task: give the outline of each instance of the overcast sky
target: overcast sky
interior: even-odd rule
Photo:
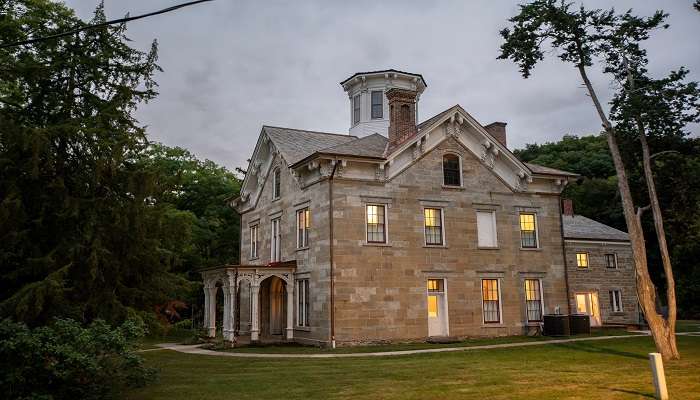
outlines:
[[[149,137],[171,146],[185,147],[201,158],[208,158],[229,168],[246,165],[263,124],[346,134],[349,128],[348,99],[338,83],[355,72],[393,68],[423,75],[428,85],[419,103],[420,121],[458,103],[483,124],[497,120],[506,122],[510,149],[557,139],[568,133],[583,135],[600,131],[600,123],[573,67],[554,60],[539,64],[530,79],[522,79],[512,61],[497,60],[501,39],[498,33],[517,12],[517,2],[484,0],[480,1],[253,1],[219,0],[129,23],[128,34],[137,48],[148,49],[153,38],[159,41],[159,63],[165,71],[157,75],[160,97],[140,108],[137,118],[148,127]],[[692,80],[700,80],[700,13],[692,8],[692,0],[646,1],[599,1],[583,1],[587,7],[627,9],[633,7],[638,15],[648,15],[661,6],[670,14],[670,29],[656,32],[647,45],[652,62],[650,70],[657,76],[683,65],[690,69]],[[135,15],[177,4],[186,0],[105,0],[108,18]],[[81,18],[90,18],[98,0],[66,0]],[[611,90],[611,82],[596,73],[594,84],[604,99]],[[696,136],[700,131],[696,125],[691,129]]]

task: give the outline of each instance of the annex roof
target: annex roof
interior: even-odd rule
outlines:
[[[563,222],[564,238],[569,239],[595,240],[612,241],[629,241],[629,235],[625,232],[619,230],[581,215],[562,215]]]
[[[269,126],[263,126],[263,132],[267,134],[288,164],[292,165],[323,149],[358,140],[358,137],[345,134],[339,134],[304,130]]]

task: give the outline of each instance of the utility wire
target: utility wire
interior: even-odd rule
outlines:
[[[127,17],[104,22],[99,24],[89,25],[72,30],[48,36],[21,41],[13,43],[0,45],[0,49],[2,49],[19,46],[30,44],[51,39],[72,35],[83,31],[97,28],[109,25],[131,21],[170,12],[182,8],[200,3],[213,1],[215,0],[198,0],[196,1],[192,1],[173,6],[157,11],[132,17]]]

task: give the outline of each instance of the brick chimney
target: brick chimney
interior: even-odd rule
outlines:
[[[493,122],[483,127],[490,134],[504,146],[507,146],[506,131],[506,127],[507,123],[503,122]]]
[[[412,90],[397,88],[392,88],[385,92],[388,101],[389,109],[389,126],[388,130],[389,148],[393,148],[402,143],[417,133],[416,118],[416,102],[417,92]]]
[[[563,205],[562,206],[563,210],[563,214],[569,216],[573,216],[574,214],[573,203],[572,199],[563,199],[562,201]]]

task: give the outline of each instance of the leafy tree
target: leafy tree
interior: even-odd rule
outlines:
[[[23,324],[14,323],[6,319],[0,322],[0,389],[5,399],[51,399],[60,400],[121,398],[127,388],[143,386],[155,378],[155,371],[144,366],[143,359],[134,353],[136,340],[145,333],[142,325],[130,320],[115,328],[100,320],[95,321],[84,329],[79,322],[71,320],[58,320],[47,326],[31,329]]]
[[[666,103],[652,89],[640,91],[639,82],[650,83],[651,79],[645,80],[646,51],[639,44],[648,38],[651,31],[659,27],[668,27],[663,23],[667,15],[660,11],[647,18],[636,17],[630,11],[618,15],[612,10],[586,10],[583,6],[574,11],[568,3],[551,0],[539,0],[520,7],[520,14],[510,19],[513,29],[504,29],[501,33],[505,40],[499,58],[511,59],[519,65],[522,75],[527,78],[535,64],[544,58],[543,46],[547,44],[556,49],[558,58],[576,66],[603,126],[617,175],[617,181],[626,222],[631,241],[637,277],[637,290],[640,304],[649,325],[658,350],[665,359],[679,359],[675,336],[676,307],[674,278],[666,241],[666,235],[651,166],[651,156],[646,136],[652,124],[643,115],[652,113],[645,106],[653,104],[670,107],[661,114],[668,119],[661,125],[681,127],[687,122],[684,112],[676,112],[693,107],[693,97],[680,93],[694,85],[682,83],[684,75],[673,74],[664,82],[657,81],[655,85],[663,92],[676,87],[678,91],[671,96],[675,99]],[[647,251],[642,224],[642,212],[651,208],[666,280],[666,295],[668,306],[668,318],[656,311],[656,290],[649,273]],[[636,208],[618,138],[626,133],[641,143],[643,169],[650,205]],[[604,109],[588,76],[587,70],[594,65],[594,60],[601,64],[604,72],[620,82],[622,93],[618,93],[609,117]],[[657,132],[661,135],[683,135],[673,132]],[[635,131],[627,129],[630,120],[634,122]],[[619,132],[613,122],[620,126]]]
[[[42,41],[29,45],[0,50],[0,220],[0,314],[36,324],[46,323],[56,316],[71,317],[83,322],[101,318],[111,321],[124,320],[131,308],[146,310],[169,299],[183,283],[171,272],[167,249],[162,247],[160,238],[175,234],[167,224],[169,207],[151,201],[159,186],[157,172],[139,168],[139,156],[148,145],[144,130],[131,114],[140,103],[153,99],[157,94],[153,74],[158,71],[156,42],[147,53],[129,47],[124,25],[87,30],[72,36]],[[0,42],[10,42],[47,35],[86,25],[63,4],[47,0],[6,0],[0,4]],[[101,4],[96,10],[92,23],[106,21]]]

